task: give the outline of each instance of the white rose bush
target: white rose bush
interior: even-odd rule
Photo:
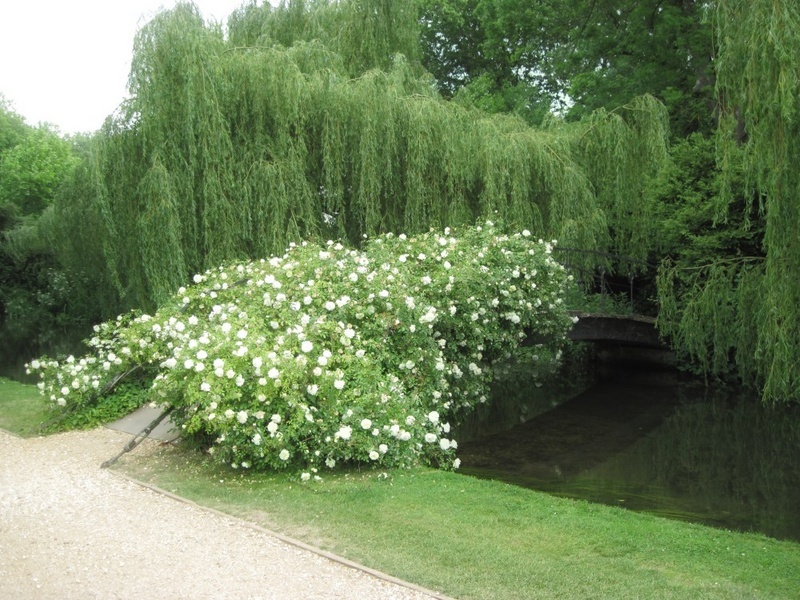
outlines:
[[[301,479],[319,478],[325,470],[358,463],[384,468],[403,468],[422,463],[447,468],[458,467],[457,442],[451,435],[459,417],[487,400],[495,363],[511,357],[522,339],[531,335],[556,356],[572,323],[562,300],[570,278],[551,255],[552,243],[533,240],[527,231],[507,236],[489,221],[481,226],[413,236],[387,234],[369,241],[358,251],[334,242],[292,244],[283,256],[223,266],[198,275],[153,315],[127,315],[97,326],[86,356],[57,361],[46,358],[31,362],[28,369],[41,375],[40,389],[54,404],[72,411],[87,407],[128,373],[143,371],[152,377],[151,399],[174,410],[170,416],[186,437],[200,441],[213,457],[235,468],[303,471]]]

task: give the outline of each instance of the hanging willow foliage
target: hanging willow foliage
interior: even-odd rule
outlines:
[[[233,47],[248,47],[278,45],[289,48],[303,41],[317,40],[341,59],[340,64],[352,78],[370,69],[389,70],[393,56],[399,54],[416,63],[419,53],[419,35],[415,2],[393,0],[284,0],[277,10],[266,1],[259,5],[254,0],[235,11],[228,20],[229,39]]]
[[[661,332],[669,337],[672,345],[684,359],[694,362],[705,375],[727,375],[734,366],[740,380],[753,384],[759,380],[758,366],[752,355],[758,337],[758,325],[763,316],[759,300],[762,292],[764,269],[763,259],[755,258],[720,262],[691,269],[678,269],[669,263],[662,265],[657,280],[660,302],[659,324]]]
[[[495,215],[511,225],[566,245],[602,250],[613,248],[635,256],[645,255],[650,239],[636,232],[636,222],[648,213],[642,201],[642,185],[664,155],[666,118],[663,107],[647,97],[615,113],[599,113],[584,123],[533,130],[518,118],[487,115],[441,100],[431,79],[404,55],[416,23],[403,4],[386,0],[360,0],[345,2],[291,2],[278,9],[250,4],[233,14],[227,40],[218,28],[206,26],[194,5],[184,4],[156,16],[136,37],[130,80],[131,97],[96,137],[95,159],[84,166],[83,198],[62,197],[57,210],[66,215],[74,209],[91,213],[83,218],[64,217],[69,226],[57,228],[65,262],[77,265],[88,251],[100,285],[113,284],[119,298],[106,312],[136,307],[150,310],[190,276],[226,261],[281,253],[289,242],[335,234],[356,245],[363,236],[388,231],[421,232],[429,228],[470,224],[480,217]],[[612,219],[618,238],[608,235]],[[362,40],[356,34],[360,28],[369,34]]]
[[[762,386],[764,400],[774,402],[800,399],[800,202],[800,3],[765,0],[720,0],[716,3],[718,52],[717,69],[717,89],[721,110],[719,134],[719,160],[723,177],[721,205],[731,203],[738,169],[745,168],[746,214],[754,207],[765,216],[766,225],[763,243],[766,257],[756,265],[748,260],[710,265],[689,275],[682,302],[676,302],[673,285],[677,272],[666,268],[660,277],[663,330],[671,334],[678,347],[700,362],[709,373],[725,372],[724,358],[733,352],[743,380]]]
[[[667,159],[668,114],[660,109],[658,101],[651,96],[643,96],[609,114],[598,110],[579,126],[573,143],[577,159],[594,184],[599,207],[615,230],[610,245],[612,252],[632,258],[644,264],[657,232],[656,206],[642,198],[643,190]]]

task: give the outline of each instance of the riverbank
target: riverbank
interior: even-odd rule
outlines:
[[[119,469],[126,474],[199,503],[254,522],[378,570],[460,599],[591,598],[797,598],[800,594],[800,544],[680,522],[581,501],[562,499],[519,487],[431,469],[387,473],[351,473],[327,476],[322,483],[302,483],[282,475],[253,475],[207,465],[193,452],[162,445],[147,455],[135,454],[122,460]]]

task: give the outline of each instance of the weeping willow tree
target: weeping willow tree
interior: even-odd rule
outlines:
[[[664,331],[670,334],[678,347],[700,363],[708,373],[724,373],[728,359],[733,356],[742,380],[762,387],[765,401],[800,400],[800,199],[800,4],[793,2],[774,2],[770,0],[717,0],[716,25],[718,46],[717,91],[722,112],[719,130],[719,162],[724,176],[720,201],[726,207],[736,191],[732,186],[740,169],[744,169],[746,214],[758,213],[764,217],[763,257],[731,257],[695,268],[688,274],[668,268],[660,276],[661,316]],[[684,285],[675,286],[680,278]]]
[[[130,97],[96,135],[94,151],[54,207],[43,235],[53,242],[66,265],[90,264],[97,288],[112,289],[116,299],[105,308],[109,315],[133,306],[150,310],[193,275],[228,260],[267,256],[300,239],[337,236],[355,245],[365,236],[387,231],[412,233],[475,222],[480,216],[491,216],[565,245],[643,255],[650,241],[639,230],[648,210],[642,194],[643,184],[665,156],[666,118],[662,105],[647,97],[617,111],[597,114],[577,125],[557,123],[535,131],[518,118],[485,114],[441,100],[431,79],[415,63],[416,19],[406,4],[385,0],[352,0],[337,2],[292,1],[277,8],[251,3],[230,16],[227,36],[220,27],[206,25],[195,6],[187,3],[157,15],[136,36],[130,79]]]
[[[419,36],[415,3],[392,0],[284,0],[277,10],[265,1],[260,5],[252,0],[231,14],[228,20],[229,40],[232,46],[240,48],[278,44],[287,48],[303,41],[317,40],[343,60],[339,65],[345,68],[348,74],[355,77],[370,69],[388,70],[391,66],[392,57],[400,53],[415,64],[419,54]]]

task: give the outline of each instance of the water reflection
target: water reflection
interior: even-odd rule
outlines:
[[[696,384],[663,381],[640,377],[640,372],[617,372],[569,401],[511,429],[460,444],[463,473],[497,479],[562,496],[621,506],[669,517],[746,531],[759,531],[773,537],[800,540],[800,406],[765,408],[753,394],[710,391]]]

